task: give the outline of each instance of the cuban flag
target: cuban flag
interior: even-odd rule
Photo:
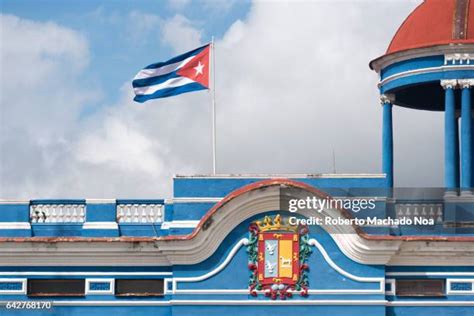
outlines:
[[[151,99],[168,97],[188,92],[209,89],[210,55],[210,50],[211,44],[208,44],[164,62],[160,62],[147,66],[136,75],[132,83],[136,95],[134,100],[141,103]]]

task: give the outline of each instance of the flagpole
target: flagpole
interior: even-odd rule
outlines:
[[[215,88],[215,55],[214,36],[212,36],[211,44],[212,70],[212,84],[211,88],[212,88],[211,94],[212,122],[212,155],[213,171],[213,175],[217,174],[216,173],[216,111]]]

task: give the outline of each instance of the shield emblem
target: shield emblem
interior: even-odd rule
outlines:
[[[258,238],[258,250],[259,254],[258,273],[259,281],[263,284],[272,284],[281,283],[290,285],[295,284],[298,278],[299,258],[299,237],[297,233],[279,232],[272,232],[270,233],[259,233]]]
[[[249,228],[250,234],[247,249],[249,256],[249,268],[252,272],[249,284],[251,295],[257,296],[260,291],[273,299],[279,298],[284,299],[292,296],[294,292],[298,292],[303,296],[307,296],[308,286],[308,281],[307,274],[309,269],[306,261],[312,249],[307,245],[308,237],[308,231],[306,226],[294,226],[285,224],[279,214],[273,218],[266,216],[263,221],[257,221],[251,224]]]

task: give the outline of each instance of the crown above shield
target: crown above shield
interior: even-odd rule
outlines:
[[[284,231],[297,232],[299,227],[295,225],[291,225],[281,218],[281,217],[278,213],[272,220],[272,217],[268,216],[264,217],[263,221],[257,221],[255,222],[260,232],[271,231]]]

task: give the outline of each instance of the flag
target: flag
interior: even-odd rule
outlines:
[[[210,64],[209,60],[211,43],[173,58],[164,62],[160,62],[147,66],[136,75],[132,83],[136,95],[134,100],[141,103],[151,99],[168,97],[188,92],[209,89],[209,82]]]

